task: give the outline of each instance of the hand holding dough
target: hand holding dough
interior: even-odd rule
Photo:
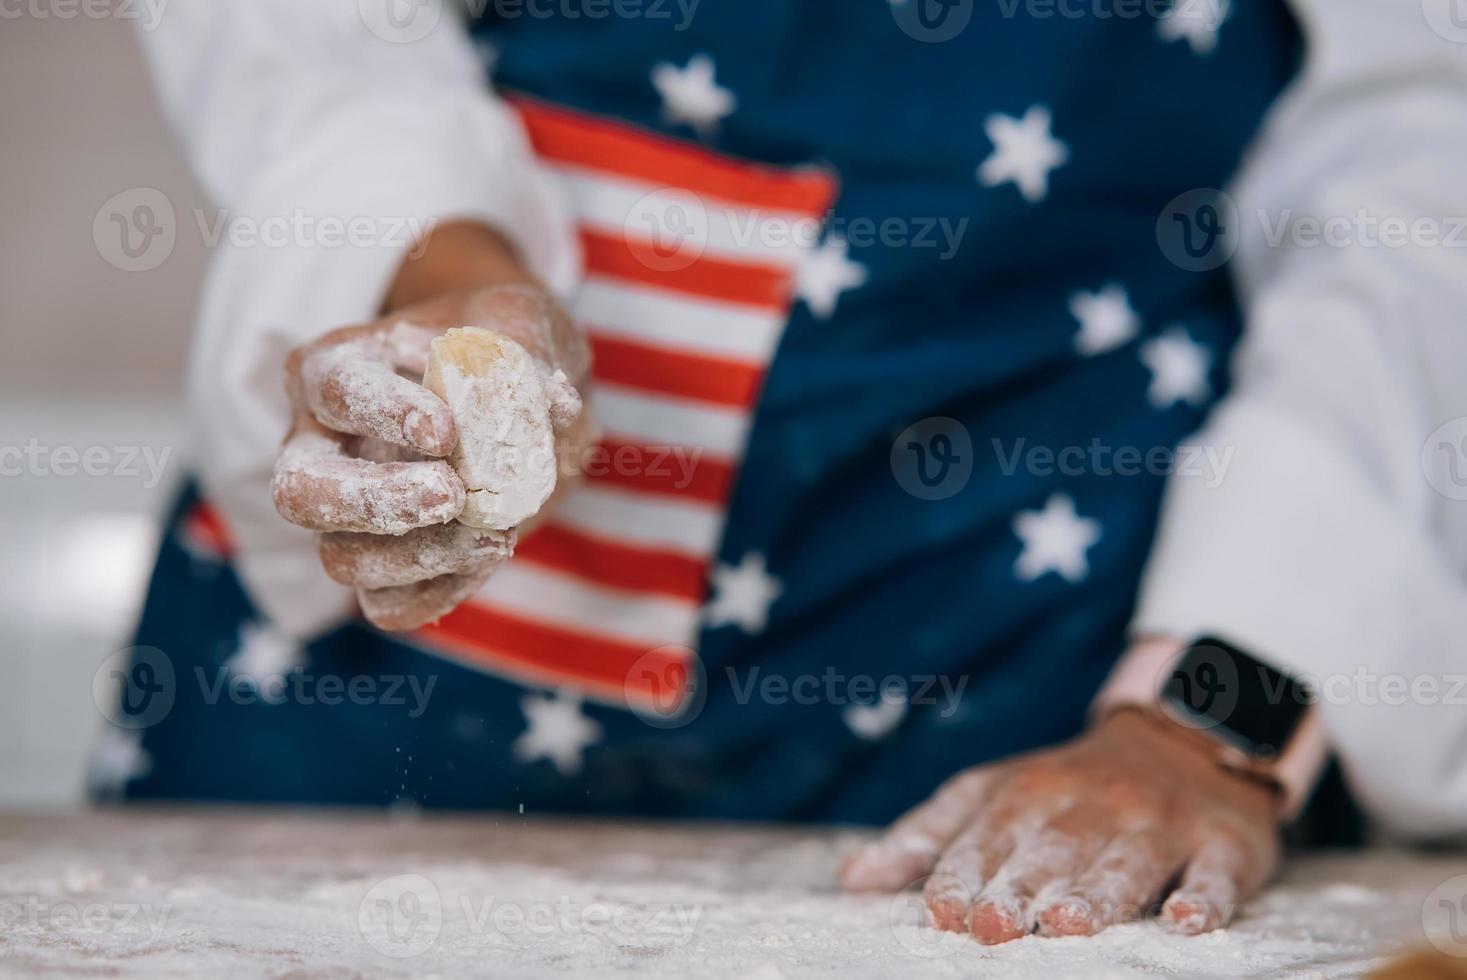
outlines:
[[[578,388],[589,376],[589,350],[584,337],[551,295],[531,283],[446,293],[368,324],[339,328],[291,351],[283,367],[292,411],[291,431],[278,459],[272,491],[278,511],[289,521],[317,533],[318,550],[329,576],[355,590],[363,614],[382,630],[407,631],[440,618],[477,591],[514,548],[515,530],[575,478],[576,467],[557,473],[559,457],[570,460],[594,439],[594,425],[582,412]],[[427,387],[409,381],[428,372]]]

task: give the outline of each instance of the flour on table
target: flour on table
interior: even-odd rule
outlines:
[[[1422,899],[1453,871],[1447,861],[1394,855],[1321,857],[1298,862],[1228,930],[1189,938],[1148,923],[1120,926],[1090,938],[1025,938],[993,948],[921,926],[915,896],[847,895],[833,885],[840,854],[867,835],[812,831],[688,828],[562,822],[539,824],[509,813],[461,820],[426,815],[411,823],[386,819],[130,813],[126,817],[0,818],[0,907],[41,911],[11,917],[0,937],[0,974],[121,977],[418,976],[568,977],[849,978],[1188,978],[1288,977],[1318,980],[1359,976],[1408,942],[1422,943]],[[98,909],[99,929],[77,922],[73,909]]]

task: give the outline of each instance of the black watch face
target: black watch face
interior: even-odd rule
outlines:
[[[1208,638],[1198,641],[1184,651],[1163,684],[1160,696],[1163,707],[1181,722],[1223,737],[1250,755],[1267,759],[1276,756],[1299,724],[1311,701],[1307,687],[1223,640]]]

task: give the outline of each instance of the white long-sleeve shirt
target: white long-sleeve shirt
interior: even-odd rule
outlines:
[[[1467,417],[1467,171],[1461,165],[1467,146],[1467,31],[1454,44],[1436,33],[1419,5],[1373,0],[1295,2],[1307,44],[1305,72],[1272,112],[1233,191],[1244,227],[1234,268],[1246,316],[1233,387],[1196,440],[1235,451],[1225,479],[1214,490],[1188,479],[1173,479],[1140,597],[1137,631],[1183,636],[1216,632],[1317,683],[1325,728],[1358,797],[1388,828],[1433,836],[1467,830],[1467,497],[1454,468],[1467,463],[1467,423],[1431,437],[1442,424]],[[1320,245],[1307,222],[1279,239],[1280,218],[1341,218],[1365,228]],[[1443,1],[1426,6],[1434,24],[1450,24]],[[1386,218],[1404,221],[1411,244],[1387,228]]]
[[[1456,690],[1467,626],[1467,500],[1455,466],[1467,467],[1467,425],[1432,433],[1467,409],[1467,235],[1453,221],[1467,219],[1467,29],[1456,40],[1446,0],[1419,5],[1392,0],[1292,0],[1306,37],[1306,66],[1267,120],[1232,191],[1244,226],[1234,268],[1247,319],[1232,390],[1195,441],[1233,451],[1222,484],[1174,479],[1141,595],[1135,630],[1179,636],[1216,632],[1319,684],[1324,724],[1361,801],[1388,828],[1426,836],[1467,831],[1467,691]],[[267,485],[288,415],[277,372],[285,351],[333,326],[372,319],[413,232],[446,217],[476,217],[514,234],[537,272],[560,291],[573,288],[580,265],[569,210],[537,167],[515,121],[483,82],[481,63],[464,32],[441,27],[410,44],[390,44],[368,31],[354,1],[176,0],[144,42],[167,108],[208,191],[246,231],[308,212],[315,225],[272,247],[220,244],[206,287],[188,385],[204,490],[238,534],[237,570],[259,606],[289,631],[307,635],[340,618],[349,597],[319,570],[310,533],[284,524],[274,513]],[[1387,244],[1386,218],[1437,220],[1444,243]],[[319,222],[330,215],[368,227],[356,244],[321,248]],[[1317,245],[1303,216],[1346,220]]]
[[[560,292],[572,289],[579,273],[578,247],[568,205],[540,174],[518,120],[492,96],[484,80],[483,63],[464,32],[443,25],[408,44],[371,34],[354,0],[220,2],[180,0],[141,37],[167,114],[182,136],[191,164],[226,219],[205,285],[187,384],[197,463],[205,492],[238,537],[234,566],[259,607],[289,634],[311,636],[348,615],[351,594],[321,572],[311,533],[283,522],[274,509],[268,486],[289,415],[280,375],[284,353],[331,327],[375,320],[394,274],[417,235],[436,221],[474,218],[514,232],[520,249],[541,279]]]

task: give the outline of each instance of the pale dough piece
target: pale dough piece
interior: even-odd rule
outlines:
[[[518,343],[494,332],[474,327],[450,329],[432,341],[423,384],[450,407],[459,433],[458,445],[448,460],[467,486],[467,502],[458,521],[471,527],[490,530],[511,530],[537,513],[554,491],[557,473],[551,410],[553,380],[544,378],[545,371]]]

